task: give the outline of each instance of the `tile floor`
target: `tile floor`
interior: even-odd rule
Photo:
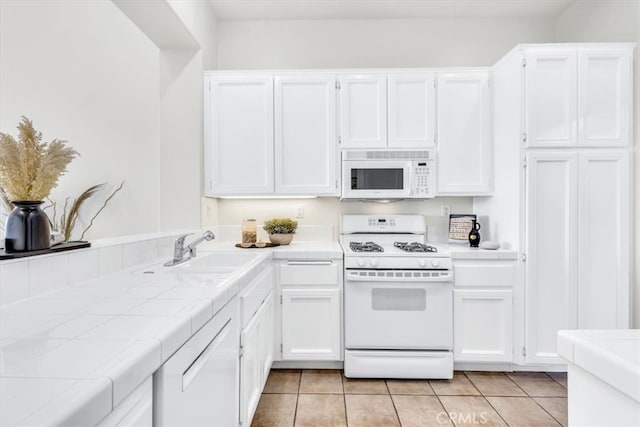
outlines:
[[[521,372],[516,373],[456,371],[453,380],[374,380],[345,378],[341,370],[272,370],[260,400],[252,425],[256,427],[267,426],[361,426],[366,427],[385,426],[467,426],[472,425],[487,426],[567,426],[567,408],[566,373]]]

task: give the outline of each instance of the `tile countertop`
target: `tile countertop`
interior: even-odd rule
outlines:
[[[107,415],[131,392],[155,371],[251,279],[254,270],[273,258],[282,259],[343,258],[339,243],[330,241],[310,242],[294,241],[291,245],[260,249],[236,249],[233,242],[213,242],[198,246],[198,259],[213,253],[235,251],[256,254],[255,259],[233,274],[209,276],[204,282],[186,276],[142,273],[162,265],[159,261],[102,278],[88,281],[0,307],[0,425],[94,425]]]
[[[558,332],[558,353],[571,364],[576,365],[607,384],[630,397],[636,402],[640,402],[640,330],[635,328],[630,330],[563,330]]]

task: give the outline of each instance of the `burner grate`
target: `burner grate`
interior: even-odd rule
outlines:
[[[428,245],[417,242],[410,242],[412,243],[404,242],[394,242],[394,246],[406,252],[437,252],[437,248],[433,246]]]
[[[378,244],[374,242],[351,242],[350,245],[351,250],[355,252],[384,252],[383,247]]]

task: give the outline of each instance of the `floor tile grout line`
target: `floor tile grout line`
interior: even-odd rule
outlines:
[[[434,394],[441,406],[447,416],[447,418],[451,423],[452,425],[457,426],[456,424],[451,418],[447,409],[441,400],[439,395],[435,394]]]
[[[551,376],[549,372],[545,372],[546,375],[554,381],[559,384],[566,389],[568,389],[568,386],[562,383],[558,380],[552,376]]]
[[[565,425],[557,419],[543,406],[534,398],[531,399],[538,405],[538,406],[542,408],[543,411],[547,413],[550,417],[558,423],[558,425],[563,426]],[[554,397],[552,398],[556,399],[558,398]]]
[[[511,426],[503,416],[498,410],[498,409],[494,407],[492,403],[484,396],[482,396],[487,402],[489,405],[504,422],[507,426]],[[532,399],[529,397],[524,397],[527,398]]]
[[[467,375],[467,371],[463,371],[463,373],[465,377],[480,394],[480,395],[504,422],[507,426],[511,426],[510,425],[498,410],[491,403],[487,398],[479,389]]]
[[[402,427],[402,423],[400,419],[399,415],[395,402],[393,398],[393,395],[391,395],[386,379],[385,378],[384,383],[388,393],[387,395],[388,395],[391,401],[399,426]]]
[[[303,370],[300,370],[299,378],[298,383],[298,387],[296,397],[296,402],[294,412],[293,422],[292,427],[294,427],[296,423],[296,419],[298,410],[298,406],[300,391]]]
[[[505,373],[503,373],[504,376],[515,385],[518,389],[522,391],[526,396],[531,397],[526,390],[522,387],[507,374]]]

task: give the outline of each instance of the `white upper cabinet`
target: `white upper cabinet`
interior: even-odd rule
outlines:
[[[576,146],[577,142],[577,54],[575,49],[567,48],[543,48],[528,50],[526,54],[526,75],[525,79],[526,107],[525,122],[526,142],[528,147]]]
[[[437,121],[438,125],[438,177],[437,181],[438,195],[477,195],[490,194],[492,189],[491,177],[492,157],[490,125],[491,121],[489,81],[489,73],[484,71],[444,73],[438,75]]]
[[[395,148],[422,148],[434,146],[435,142],[435,75],[431,72],[421,73],[391,74],[387,75],[388,93],[388,146]]]
[[[279,194],[338,195],[337,169],[336,102],[335,74],[327,73],[306,73],[297,75],[275,76],[275,192]]]
[[[384,148],[387,143],[387,83],[385,74],[374,74],[370,75],[354,74],[352,75],[340,75],[340,134],[342,148]]]
[[[630,50],[625,48],[581,48],[578,52],[578,84],[579,138],[581,145],[590,146],[627,146],[631,140],[632,70]]]
[[[551,47],[526,49],[525,96],[526,103],[525,128],[527,147],[597,147],[628,146],[631,140],[632,66],[632,48],[624,46],[586,47]]]
[[[271,75],[245,75],[241,76],[219,76],[214,79],[205,79],[205,98],[205,141],[205,195],[210,196],[241,194],[268,194],[274,192],[273,153],[274,142],[273,121],[273,81]]]

